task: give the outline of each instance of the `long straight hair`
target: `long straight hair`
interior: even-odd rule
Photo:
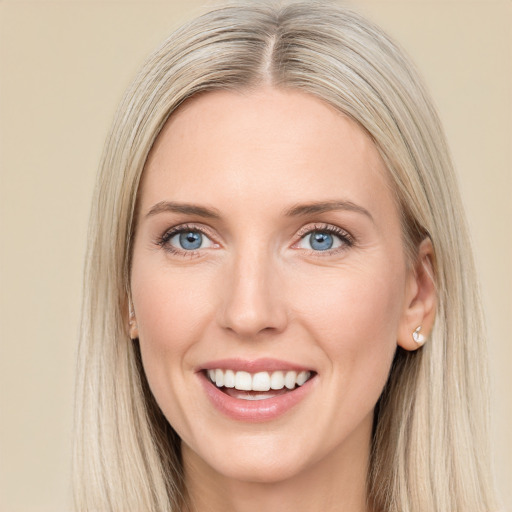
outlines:
[[[303,91],[320,98],[354,120],[370,135],[386,164],[402,217],[404,248],[411,262],[420,241],[427,235],[435,248],[434,275],[437,292],[437,317],[429,342],[417,352],[397,351],[387,384],[377,405],[367,486],[369,508],[381,512],[488,512],[496,508],[489,461],[486,355],[480,299],[462,206],[444,135],[432,102],[411,62],[394,42],[376,26],[346,7],[324,2],[264,3],[246,1],[219,7],[191,21],[171,35],[147,61],[119,106],[102,158],[90,222],[76,393],[76,432],[74,450],[74,496],[77,511],[169,512],[181,510],[186,500],[180,456],[180,441],[152,398],[141,364],[138,343],[130,339],[127,330],[130,264],[138,186],[148,153],[166,120],[188,97],[214,90],[244,90],[266,85]]]

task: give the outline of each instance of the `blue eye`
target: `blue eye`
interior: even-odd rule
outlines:
[[[317,252],[334,250],[346,246],[348,247],[352,245],[352,240],[348,234],[338,228],[332,228],[326,229],[324,228],[320,229],[310,230],[303,235],[296,247],[302,249],[312,250]]]
[[[205,235],[199,231],[190,229],[177,232],[168,238],[168,245],[176,249],[186,251],[194,251],[200,249],[211,247],[215,244]]]
[[[322,251],[331,249],[334,243],[333,237],[331,234],[323,232],[314,232],[309,235],[309,241],[310,245],[313,250]]]
[[[185,233],[179,233],[179,241],[181,248],[188,250],[195,250],[201,247],[202,242],[202,238],[203,238],[201,234],[196,232],[189,232]]]

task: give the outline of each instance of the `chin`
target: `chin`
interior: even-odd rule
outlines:
[[[309,458],[300,447],[303,443],[297,440],[294,446],[268,439],[255,439],[250,437],[240,439],[238,443],[233,439],[229,447],[221,445],[204,447],[193,451],[189,446],[183,447],[187,452],[187,458],[193,467],[205,469],[227,479],[241,482],[267,484],[279,483],[295,476],[304,471]]]
[[[303,465],[293,461],[275,461],[243,460],[238,463],[232,464],[227,467],[222,466],[215,469],[226,478],[246,483],[267,484],[274,484],[282,482],[292,478],[303,471]]]

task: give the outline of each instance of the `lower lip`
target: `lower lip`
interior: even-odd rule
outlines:
[[[255,422],[261,422],[273,420],[284,414],[305,398],[312,388],[313,384],[316,380],[315,376],[299,387],[282,395],[271,398],[259,400],[249,400],[239,399],[229,396],[218,388],[201,372],[198,375],[205,391],[208,397],[217,410],[229,417],[238,421]]]

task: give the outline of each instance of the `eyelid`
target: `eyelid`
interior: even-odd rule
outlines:
[[[304,226],[299,229],[296,235],[301,238],[310,233],[316,231],[326,231],[331,233],[338,234],[351,240],[353,240],[353,237],[347,230],[333,224],[326,223],[320,222],[322,223],[311,223]]]
[[[184,224],[179,224],[165,230],[163,234],[159,236],[155,242],[157,245],[170,253],[180,255],[191,257],[199,255],[200,252],[206,249],[217,248],[221,246],[217,239],[217,238],[209,227],[201,224],[191,223],[182,223]],[[213,245],[212,247],[193,250],[186,250],[170,245],[169,241],[176,235],[187,231],[192,232],[198,232],[207,237],[211,241]]]
[[[308,235],[315,232],[325,232],[339,237],[342,242],[342,246],[336,248],[323,251],[316,251],[312,249],[308,251],[316,256],[329,255],[338,252],[343,251],[355,244],[355,238],[346,230],[336,225],[325,223],[311,223],[313,224],[308,224],[299,229],[297,233],[298,241],[293,244],[292,248],[298,249],[302,249],[296,246]]]
[[[217,241],[219,237],[213,233],[213,230],[204,224],[188,223],[183,223],[171,227],[165,230],[163,234],[156,239],[155,244],[172,254],[190,257],[199,256],[204,249],[218,248],[222,245]],[[355,241],[354,237],[346,230],[336,225],[325,223],[312,223],[304,226],[299,229],[296,234],[299,240],[293,243],[292,248],[297,249],[303,249],[296,246],[302,240],[308,235],[314,232],[327,232],[336,236],[342,241],[342,246],[336,248],[323,251],[318,251],[312,249],[308,251],[316,256],[327,255],[343,251],[354,245]],[[212,243],[212,247],[193,250],[185,250],[169,245],[169,241],[176,235],[188,231],[196,231],[207,237]]]

